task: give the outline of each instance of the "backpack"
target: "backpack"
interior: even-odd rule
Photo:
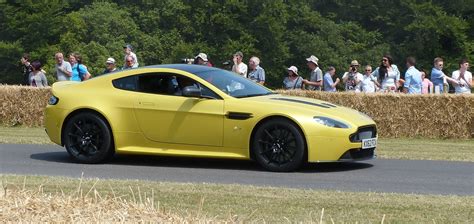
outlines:
[[[82,82],[83,80],[84,82],[84,75],[86,74],[82,74],[81,76],[81,72],[79,68],[81,64],[79,63],[78,62],[76,69],[78,73],[78,75]]]

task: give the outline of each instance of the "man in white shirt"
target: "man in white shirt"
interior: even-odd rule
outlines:
[[[452,82],[455,88],[455,93],[458,94],[471,94],[471,89],[473,85],[472,80],[472,73],[468,71],[469,65],[469,63],[467,59],[462,59],[459,63],[459,70],[453,71],[451,79],[447,79]]]
[[[234,54],[233,61],[234,64],[232,68],[232,71],[246,78],[247,78],[247,76],[248,66],[244,63],[242,62],[243,58],[243,53],[239,51]]]
[[[370,65],[366,65],[368,66],[365,66],[365,72],[361,81],[361,91],[365,93],[372,93],[376,92],[376,86],[380,86],[377,81],[377,80],[378,79],[371,75],[372,71],[372,67]]]
[[[55,55],[56,63],[55,68],[57,77],[57,81],[69,81],[71,76],[72,76],[72,68],[70,63],[66,61],[64,61],[64,57],[62,53],[61,52],[57,52]]]

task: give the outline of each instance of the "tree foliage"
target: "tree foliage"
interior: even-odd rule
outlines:
[[[219,67],[237,51],[244,52],[246,62],[251,55],[259,56],[267,73],[267,83],[272,87],[279,87],[288,66],[297,65],[304,77],[308,77],[305,58],[312,54],[317,56],[323,69],[331,65],[336,67],[340,76],[352,60],[356,59],[362,64],[378,65],[380,56],[385,53],[392,53],[400,67],[404,67],[403,59],[409,56],[418,57],[421,67],[429,68],[434,57],[440,56],[446,59],[449,71],[455,69],[460,58],[465,57],[474,60],[474,5],[472,0],[456,0],[448,2],[437,0],[416,1],[406,0],[389,1],[361,0],[357,2],[346,0],[329,1],[307,0],[211,0],[113,1],[36,1],[0,3],[0,83],[20,83],[22,78],[19,60],[23,52],[29,52],[33,59],[43,62],[49,79],[53,81],[54,53],[60,51],[66,53],[79,52],[93,75],[101,74],[107,57],[114,57],[121,67],[123,63],[123,44],[130,43],[134,46],[141,66],[165,63],[179,63],[181,58],[189,58],[200,52],[206,52],[213,63]]]

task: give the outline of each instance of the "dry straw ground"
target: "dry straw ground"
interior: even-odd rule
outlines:
[[[376,121],[381,137],[417,137],[440,138],[474,138],[474,96],[444,95],[424,95],[378,94],[332,93],[313,91],[279,91],[280,93],[289,95],[302,96],[319,99],[355,109],[366,113]],[[43,112],[50,94],[50,88],[40,88],[0,85],[0,100],[2,108],[0,112],[0,125],[7,126],[23,125],[28,126],[41,126],[43,122]]]
[[[173,214],[160,208],[159,204],[154,204],[154,195],[147,195],[140,192],[135,192],[134,200],[125,200],[123,195],[105,194],[99,193],[94,187],[85,192],[80,187],[77,191],[65,193],[63,191],[53,192],[45,192],[41,185],[35,190],[29,190],[24,187],[18,186],[4,186],[0,185],[0,223],[106,223],[208,223],[216,221],[198,214],[191,216],[185,216]]]

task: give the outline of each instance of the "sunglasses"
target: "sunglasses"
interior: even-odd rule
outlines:
[[[438,66],[443,67],[441,66],[445,66],[442,64],[438,64]]]
[[[125,62],[134,62],[132,61],[128,61],[128,60]]]
[[[389,60],[385,59],[380,60],[383,62],[387,62]]]
[[[373,71],[369,69],[366,69],[368,70],[364,70],[367,71]]]

